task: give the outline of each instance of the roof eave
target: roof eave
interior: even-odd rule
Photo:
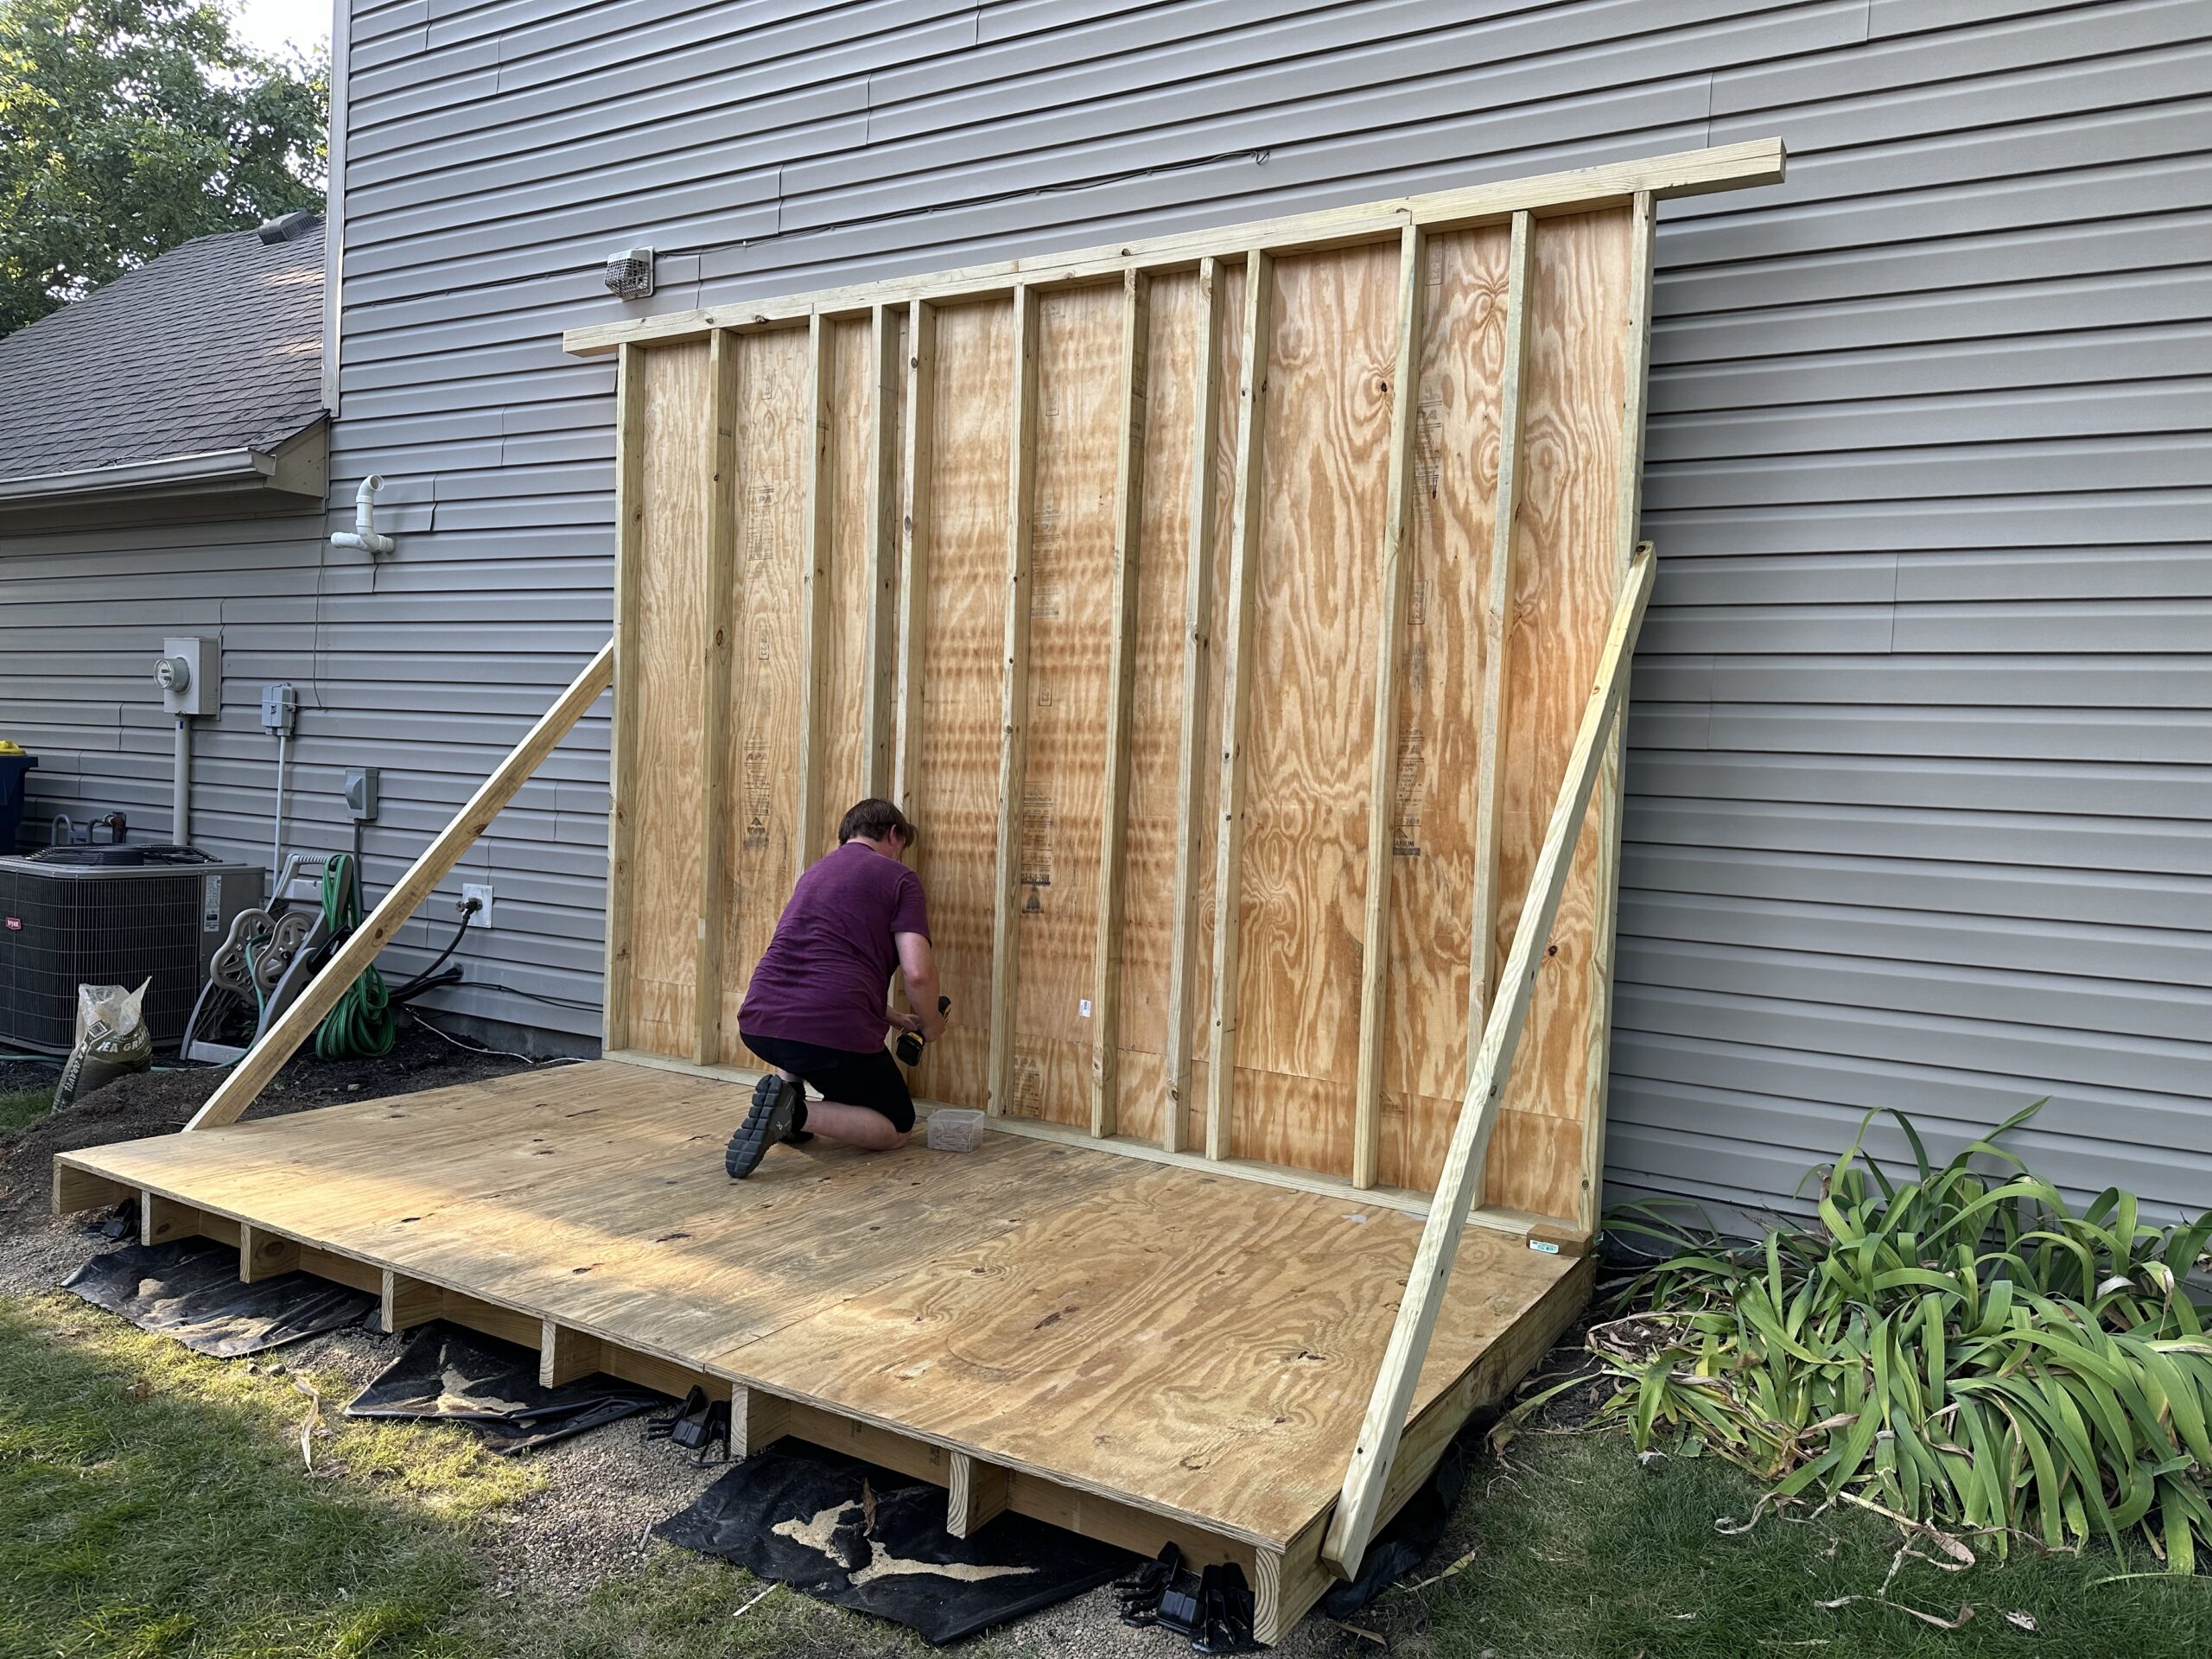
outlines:
[[[302,441],[322,432],[327,418],[320,413],[309,424],[267,448],[247,447],[207,451],[113,466],[0,480],[0,510],[89,501],[245,491],[267,491],[319,498],[324,492],[324,467],[301,452],[310,447]]]

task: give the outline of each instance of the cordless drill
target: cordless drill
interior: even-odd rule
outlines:
[[[911,1067],[918,1065],[923,1056],[925,1046],[923,1039],[916,1033],[902,1032],[894,1046],[898,1059]],[[940,995],[938,1004],[938,1012],[942,1014],[948,1013],[950,1005],[949,996]]]

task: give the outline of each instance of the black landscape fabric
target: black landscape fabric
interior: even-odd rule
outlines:
[[[418,1328],[402,1353],[345,1408],[353,1417],[442,1418],[467,1422],[483,1433],[492,1450],[502,1453],[518,1452],[664,1405],[664,1395],[598,1373],[550,1389],[538,1383],[539,1357],[537,1351],[437,1321]]]
[[[1071,1598],[1134,1569],[1140,1557],[1026,1517],[1004,1513],[966,1541],[945,1531],[945,1490],[833,1452],[786,1440],[734,1466],[685,1511],[656,1526],[654,1533],[675,1545],[741,1564],[760,1577],[785,1583],[820,1599],[905,1624],[934,1644],[946,1644]]]
[[[239,1282],[238,1251],[227,1244],[198,1239],[147,1246],[130,1245],[92,1257],[63,1282],[65,1288],[151,1332],[171,1336],[197,1352],[226,1358],[262,1351],[315,1334],[359,1324],[377,1308],[376,1298],[299,1272],[249,1284]]]
[[[1351,1580],[1334,1582],[1322,1598],[1321,1610],[1328,1618],[1348,1620],[1398,1580],[1413,1573],[1427,1563],[1446,1531],[1452,1513],[1491,1429],[1501,1414],[1494,1407],[1477,1410],[1459,1431],[1429,1477],[1372,1541],[1364,1554],[1360,1573]]]

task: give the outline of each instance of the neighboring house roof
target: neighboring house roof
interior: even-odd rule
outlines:
[[[265,228],[200,237],[0,340],[0,505],[108,494],[267,487],[321,493],[321,436],[311,468],[286,466],[302,435],[322,423],[323,243],[318,219],[296,215]]]

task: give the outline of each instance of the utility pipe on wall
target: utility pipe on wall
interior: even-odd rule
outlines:
[[[283,836],[286,751],[289,735],[280,731],[276,770],[276,789],[275,817],[272,847],[272,883],[281,883],[283,860]]]
[[[178,846],[190,845],[190,782],[192,755],[190,717],[181,715],[176,717],[172,818],[172,842]]]
[[[373,527],[373,512],[375,498],[385,482],[379,474],[371,474],[363,480],[357,491],[355,529],[353,532],[335,532],[330,538],[334,545],[363,550],[373,555],[391,554],[395,545],[391,536],[378,533]]]

